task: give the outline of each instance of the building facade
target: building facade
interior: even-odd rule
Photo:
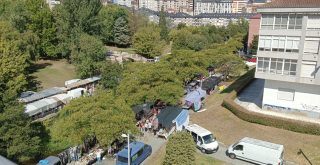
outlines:
[[[292,112],[319,118],[320,116],[320,56],[319,48],[320,36],[320,1],[312,0],[276,0],[257,9],[262,14],[259,35],[259,46],[257,56],[258,57],[255,77],[265,79],[263,98],[262,105],[265,110],[269,108]]]
[[[248,38],[247,45],[248,49],[248,53],[251,55],[256,55],[255,51],[251,51],[250,48],[254,39],[254,37],[259,35],[260,23],[261,18],[261,14],[255,14],[255,15],[249,18],[249,23]]]
[[[194,15],[198,15],[202,13],[232,13],[232,0],[194,0]]]
[[[232,5],[232,13],[245,13],[247,12],[247,8],[248,0],[233,0]]]

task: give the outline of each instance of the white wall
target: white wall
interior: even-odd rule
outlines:
[[[292,83],[277,81],[269,80],[265,80],[264,92],[263,97],[263,105],[268,104],[266,105],[271,105],[275,106],[288,108],[300,110],[306,110],[320,113],[320,86],[314,85],[302,84],[296,83]],[[280,88],[293,90],[295,91],[294,96],[294,100],[292,101],[280,100],[278,98],[278,89]]]

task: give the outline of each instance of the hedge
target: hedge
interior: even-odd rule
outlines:
[[[230,86],[232,91],[224,98],[222,105],[223,106],[229,110],[235,115],[239,118],[243,120],[251,123],[255,123],[267,126],[269,126],[292,131],[297,132],[315,135],[320,135],[320,125],[312,123],[295,120],[282,118],[280,117],[266,115],[255,112],[249,111],[241,106],[234,102],[234,100],[237,96],[237,94],[249,84],[253,79],[254,81],[254,69],[252,69],[244,75],[234,82],[234,84],[237,83],[242,83],[237,85],[232,85]]]

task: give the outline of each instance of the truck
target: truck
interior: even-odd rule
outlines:
[[[238,142],[230,146],[227,151],[227,155],[232,159],[236,159],[235,158],[243,160],[257,164],[266,165],[281,165],[283,164],[283,160],[284,146],[282,145],[269,142],[256,139],[247,137],[245,137]]]

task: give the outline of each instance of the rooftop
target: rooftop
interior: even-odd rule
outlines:
[[[196,124],[193,124],[186,127],[187,130],[197,133],[199,136],[205,136],[213,133],[211,133],[211,132],[204,128]]]
[[[280,150],[280,152],[283,148],[283,145],[273,143],[265,141],[260,140],[247,137],[244,138],[240,140],[240,142],[244,142],[256,145],[261,146],[272,149],[276,150]]]
[[[266,5],[261,6],[261,8],[320,8],[320,0],[274,0],[273,2],[265,4]]]
[[[145,144],[141,142],[137,141],[132,142],[130,143],[130,147],[131,151],[130,150],[131,156],[132,156],[138,152]],[[126,157],[127,159],[128,155],[127,157],[128,152],[128,148],[127,146],[116,154],[118,154],[118,155],[122,157]]]

